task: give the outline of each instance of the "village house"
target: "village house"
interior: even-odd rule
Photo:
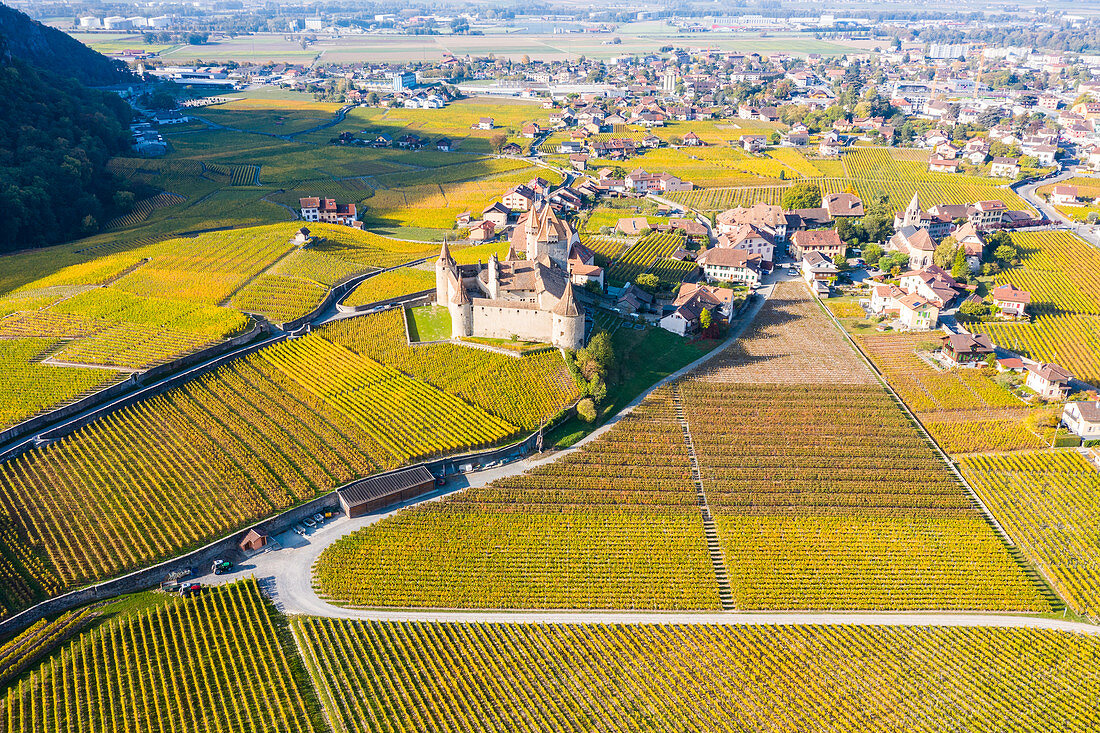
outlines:
[[[1026,307],[1031,303],[1031,296],[1029,292],[1017,288],[1011,284],[1004,284],[993,289],[991,294],[994,306],[998,308],[1003,314],[1018,318],[1025,316]]]
[[[536,194],[527,186],[522,184],[518,184],[506,192],[502,198],[503,205],[510,210],[525,212],[531,209],[534,205],[536,201]]]
[[[911,293],[900,298],[896,301],[898,306],[898,318],[904,327],[910,330],[930,330],[938,324],[939,307],[933,302],[916,293]]]
[[[491,221],[482,220],[470,222],[467,227],[469,231],[469,240],[477,242],[482,242],[490,240],[495,236],[496,230],[496,225]]]
[[[774,243],[769,235],[750,224],[739,224],[729,232],[720,236],[717,241],[717,247],[735,248],[744,250],[748,252],[758,254],[765,261],[774,262]]]
[[[846,246],[834,229],[825,230],[801,230],[796,232],[791,236],[790,253],[791,257],[797,260],[803,258],[808,252],[818,252],[830,260],[844,254],[846,250]]]
[[[1045,400],[1058,400],[1065,399],[1069,391],[1069,385],[1073,375],[1058,365],[1046,363],[1027,364],[1026,386],[1034,391]]]
[[[708,281],[741,282],[750,285],[755,285],[759,283],[762,275],[763,263],[760,255],[750,253],[745,250],[730,248],[715,247],[704,251],[697,257],[696,262],[702,267],[704,274]]]
[[[950,304],[963,289],[951,276],[948,272],[933,264],[918,270],[910,271],[902,274],[899,280],[899,285],[902,291],[908,294],[916,294],[942,308]]]
[[[628,189],[638,193],[661,192],[692,191],[694,187],[693,183],[683,181],[670,173],[664,172],[656,174],[650,174],[642,169],[637,169],[625,176],[624,183]]]
[[[830,217],[834,218],[839,217],[861,217],[865,215],[863,203],[858,195],[850,193],[832,193],[826,195],[823,200],[823,206],[827,211]]]
[[[781,207],[762,203],[757,203],[748,208],[742,207],[727,210],[720,213],[715,218],[717,235],[728,234],[741,224],[750,224],[769,235],[776,244],[786,241],[788,230],[788,220]]]
[[[719,316],[727,318],[731,315],[733,291],[727,288],[715,287],[700,283],[682,283],[672,304],[672,312],[664,316],[660,321],[660,326],[666,330],[684,336],[697,332],[701,328],[700,320],[703,310],[709,310],[715,318]]]
[[[616,231],[625,236],[632,237],[642,236],[651,229],[647,217],[625,217],[618,220],[615,227]]]
[[[1095,400],[1076,402],[1069,402],[1064,406],[1061,419],[1069,431],[1083,440],[1100,440],[1100,401]]]
[[[488,117],[481,117],[476,125],[476,129],[483,130],[491,130],[495,128],[495,122],[494,118]]]
[[[306,197],[299,199],[300,215],[303,220],[309,222],[322,222],[352,227],[361,229],[364,224],[356,219],[357,212],[355,204],[338,204],[334,199],[315,197]]]
[[[810,250],[801,257],[801,274],[808,287],[814,295],[824,298],[828,298],[830,294],[830,283],[837,275],[838,269],[832,261],[817,250]]]
[[[500,202],[495,202],[484,209],[482,213],[482,219],[493,223],[498,229],[502,229],[507,225],[511,212],[507,206]]]
[[[959,166],[959,160],[939,157],[934,157],[929,160],[928,168],[929,172],[944,173],[957,173]]]
[[[984,364],[990,355],[995,354],[995,348],[989,336],[985,334],[956,334],[952,333],[941,337],[941,353],[948,362],[954,366],[971,366]]]
[[[570,248],[568,261],[570,278],[574,284],[584,287],[590,282],[598,285],[602,291],[605,284],[604,269],[595,264],[595,255],[589,248],[578,242]]]
[[[1076,186],[1059,185],[1053,188],[1050,195],[1050,203],[1057,205],[1077,205],[1078,189]]]
[[[994,177],[998,177],[1014,179],[1018,177],[1020,173],[1020,167],[1018,159],[1005,157],[995,157],[991,164],[990,175]]]

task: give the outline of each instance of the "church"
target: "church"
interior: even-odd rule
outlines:
[[[515,227],[508,251],[503,261],[492,255],[486,265],[456,265],[445,242],[436,263],[436,302],[449,308],[453,338],[473,336],[505,339],[516,338],[550,343],[561,348],[578,349],[584,345],[585,315],[575,296],[570,275],[571,260],[581,263],[591,258],[568,223],[559,218],[551,206],[547,204],[526,212]],[[518,247],[526,253],[526,259],[520,259],[516,253]]]

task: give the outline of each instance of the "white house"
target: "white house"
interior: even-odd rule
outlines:
[[[802,256],[801,267],[801,274],[807,285],[814,294],[820,297],[828,298],[830,293],[829,280],[837,275],[838,267],[818,250],[810,250]]]
[[[714,247],[705,251],[698,256],[697,262],[702,268],[707,279],[711,281],[736,281],[752,285],[759,284],[761,277],[761,264],[762,258],[757,254],[752,254],[744,250],[733,248]]]
[[[1026,386],[1034,391],[1044,398],[1050,400],[1059,400],[1065,398],[1069,390],[1069,383],[1072,378],[1071,374],[1063,368],[1053,364],[1036,363],[1027,365],[1028,374],[1026,380]]]
[[[757,254],[765,261],[774,262],[774,243],[770,236],[751,224],[737,224],[729,233],[721,235],[716,243],[718,247],[734,248]]]
[[[1023,317],[1027,305],[1030,304],[1031,296],[1029,292],[1021,290],[1010,284],[1004,284],[993,289],[992,294],[993,304],[1005,314],[1015,317]]]
[[[1062,421],[1072,433],[1084,440],[1100,440],[1100,401],[1088,401],[1086,402],[1069,402],[1064,407],[1062,415]]]
[[[1077,202],[1078,190],[1076,186],[1068,186],[1060,185],[1054,187],[1050,195],[1050,202],[1055,205],[1075,205]]]
[[[899,310],[899,320],[908,330],[930,330],[938,324],[939,307],[933,302],[916,293],[912,293],[896,300]]]

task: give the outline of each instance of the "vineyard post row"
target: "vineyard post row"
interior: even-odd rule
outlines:
[[[234,550],[241,538],[252,529],[265,534],[278,534],[304,518],[337,505],[337,492],[345,486],[362,480],[357,478],[313,499],[226,535],[190,552],[141,569],[48,599],[0,621],[0,636],[7,637],[19,633],[43,618],[65,612],[87,604],[155,587],[172,571],[207,566],[214,559]],[[458,467],[464,464],[483,464],[498,460],[509,462],[529,453],[537,446],[541,430],[536,430],[520,440],[505,446],[438,459],[418,464],[427,467],[435,476],[460,473]],[[559,422],[571,412],[567,409],[558,418]],[[552,422],[544,426],[548,431],[557,424]],[[390,472],[406,470],[409,466],[402,466]]]

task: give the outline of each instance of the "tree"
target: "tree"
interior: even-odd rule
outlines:
[[[837,268],[839,272],[844,272],[848,270],[847,256],[843,253],[839,253],[833,257],[833,263]]]
[[[933,263],[938,267],[945,269],[951,266],[956,256],[956,252],[960,249],[956,240],[949,236],[944,238],[936,248],[933,257]]]
[[[507,135],[500,133],[495,133],[490,138],[490,146],[498,155],[507,142]]]
[[[372,91],[367,94],[365,101],[368,105],[373,107],[378,105],[380,100],[379,96],[376,92]]]
[[[659,289],[660,283],[658,276],[652,273],[644,273],[637,276],[635,283],[639,288],[651,293],[655,293]]]
[[[1015,247],[1010,244],[1001,244],[995,248],[993,255],[995,260],[1003,264],[1012,264],[1017,258],[1017,251]]]
[[[883,247],[876,243],[872,243],[863,248],[863,258],[868,264],[877,265],[884,253]]]
[[[951,274],[954,279],[960,282],[964,282],[969,279],[970,269],[966,260],[965,251],[963,247],[957,247],[951,268]]]
[[[822,197],[820,189],[816,183],[810,182],[803,182],[792,186],[788,189],[783,198],[783,207],[788,210],[799,209],[819,208],[822,203]]]
[[[878,267],[885,272],[890,272],[896,274],[903,268],[908,266],[908,255],[901,252],[892,252],[882,256],[878,262]]]
[[[587,397],[578,402],[576,409],[579,418],[586,423],[591,423],[595,421],[596,417],[596,409],[594,399]]]
[[[780,136],[778,132],[773,130],[769,135],[767,139],[769,145],[775,146],[780,144],[781,140]]]
[[[704,308],[700,314],[700,326],[705,331],[709,330],[713,322],[713,317],[709,308]]]

